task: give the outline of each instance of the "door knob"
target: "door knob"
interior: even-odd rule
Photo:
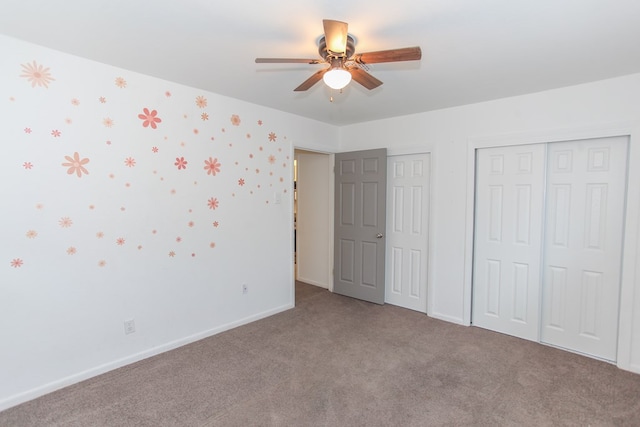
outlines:
[[[381,237],[382,239],[383,235],[382,233],[378,233],[376,236],[376,238],[380,239]]]

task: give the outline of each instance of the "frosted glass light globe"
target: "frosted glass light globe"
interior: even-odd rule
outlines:
[[[338,68],[335,68],[330,70],[323,75],[323,80],[326,85],[333,89],[338,90],[343,88],[348,85],[352,78],[351,73],[346,70]]]

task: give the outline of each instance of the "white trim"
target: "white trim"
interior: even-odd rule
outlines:
[[[329,177],[329,192],[330,196],[327,205],[327,212],[329,219],[329,230],[332,230],[329,234],[329,252],[328,254],[330,262],[329,281],[329,291],[333,293],[334,285],[334,262],[335,264],[334,250],[335,240],[334,242],[335,232],[335,172],[334,174],[335,166],[335,154],[331,152],[329,160],[329,171],[328,175]]]
[[[300,277],[295,270],[295,266],[292,270],[293,272],[293,294],[295,295],[295,280],[298,275],[298,280],[327,289],[333,292],[334,244],[334,172],[335,154],[324,150],[319,151],[314,149],[304,148],[292,146],[291,158],[295,158],[296,151],[321,154],[329,156],[328,184],[328,189],[329,199],[326,204],[327,208],[326,213],[328,217],[328,227],[330,231],[328,238],[328,245],[329,247],[327,255],[329,262],[329,269],[328,274],[329,280],[327,284],[323,284],[313,280]],[[295,247],[294,218],[292,210],[291,223],[291,228],[294,241],[293,249]],[[295,261],[292,257],[292,265],[295,265]],[[292,173],[291,182],[293,184],[293,175]],[[293,199],[293,185],[291,191]],[[294,202],[292,198],[292,208]]]
[[[457,324],[465,326],[469,326],[464,324],[464,320],[461,318],[445,314],[437,313],[439,312],[435,312],[428,316],[430,317],[451,323]]]
[[[290,253],[290,258],[289,265],[291,266],[289,284],[290,282],[290,303],[292,307],[295,306],[295,291],[296,269],[295,250],[296,244],[295,239],[294,222],[295,218],[294,213],[295,199],[294,201],[295,193],[294,188],[295,168],[294,164],[295,160],[295,147],[291,143],[289,151],[289,158],[292,159],[289,177],[289,187],[288,185],[290,207],[289,216],[289,221],[290,225],[289,229]]]
[[[640,361],[631,361],[633,342],[633,321],[640,313],[634,313],[634,302],[640,295],[635,288],[640,285],[637,268],[640,238],[640,230],[638,226],[640,219],[640,189],[637,184],[640,180],[640,142],[640,122],[618,122],[576,127],[487,136],[472,137],[467,140],[467,188],[464,267],[464,283],[463,288],[464,298],[463,324],[469,325],[471,321],[471,309],[475,191],[475,150],[479,148],[554,142],[618,136],[629,136],[629,144],[625,224],[625,236],[623,248],[620,311],[619,321],[617,366],[622,369],[640,373]]]
[[[432,153],[434,147],[433,144],[424,144],[424,145],[411,148],[399,148],[387,147],[387,157],[394,156],[404,155],[423,154],[428,154]]]
[[[629,133],[628,169],[625,220],[625,234],[623,248],[622,273],[620,299],[620,310],[618,338],[617,366],[640,374],[640,360],[631,360],[634,334],[633,327],[640,315],[638,308],[640,308],[640,281],[638,264],[640,237],[640,188],[637,184],[640,180],[640,135],[640,122]],[[640,339],[636,330],[636,339]]]
[[[328,284],[319,282],[315,280],[303,277],[299,275],[298,276],[297,280],[303,282],[307,284],[313,285],[324,289],[328,289]]]
[[[235,321],[186,337],[107,363],[49,383],[15,395],[0,401],[0,412],[9,408],[71,385],[139,361],[183,346],[212,336],[220,333],[294,308],[293,304],[286,305],[269,310]]]

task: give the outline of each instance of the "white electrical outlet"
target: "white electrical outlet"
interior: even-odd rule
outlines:
[[[242,292],[243,294],[247,294],[249,290],[248,287],[249,286],[245,283],[243,284],[242,285]]]
[[[129,319],[131,320],[125,320],[124,323],[124,331],[125,335],[131,334],[135,332],[135,323],[134,319]]]

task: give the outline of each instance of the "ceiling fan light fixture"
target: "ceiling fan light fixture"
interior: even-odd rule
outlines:
[[[323,80],[326,85],[335,90],[340,90],[347,86],[351,82],[352,77],[350,72],[342,68],[333,68],[326,72],[323,76]]]

